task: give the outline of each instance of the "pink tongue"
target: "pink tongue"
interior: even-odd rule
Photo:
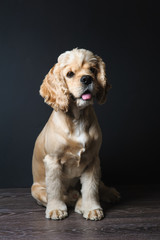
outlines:
[[[92,98],[92,95],[89,93],[85,93],[87,94],[83,94],[82,97],[83,100],[88,100]]]

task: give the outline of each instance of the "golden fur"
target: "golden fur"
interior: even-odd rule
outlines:
[[[63,219],[68,215],[67,210],[67,205],[75,205],[75,211],[79,213],[83,214],[84,218],[92,220],[99,220],[103,218],[103,211],[99,202],[99,195],[102,200],[109,201],[114,201],[119,199],[119,193],[113,188],[106,187],[100,180],[100,167],[99,152],[102,140],[101,131],[92,106],[94,97],[101,104],[105,102],[108,89],[110,88],[105,73],[105,65],[100,57],[85,49],[74,49],[64,53],[59,56],[58,61],[46,76],[40,88],[40,93],[47,104],[54,108],[54,110],[45,126],[36,141],[33,154],[32,169],[33,175],[32,196],[36,199],[38,203],[46,207],[46,217],[53,219]],[[83,76],[90,76],[92,80],[90,84],[86,85],[81,80]],[[90,94],[90,98],[86,100],[83,99],[86,89]]]

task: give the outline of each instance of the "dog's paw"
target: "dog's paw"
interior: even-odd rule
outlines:
[[[101,209],[93,209],[95,210],[86,211],[83,213],[83,217],[87,219],[88,220],[97,220],[95,221],[100,220],[103,218],[104,218],[103,210]]]
[[[110,203],[115,203],[119,201],[121,197],[120,198],[120,193],[114,188],[110,187],[109,186],[105,192],[101,194],[102,196],[102,201],[104,201]]]
[[[66,210],[61,210],[57,209],[51,210],[46,209],[46,218],[56,220],[60,220],[65,218],[69,215],[68,214]]]

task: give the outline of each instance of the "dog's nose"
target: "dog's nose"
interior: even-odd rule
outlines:
[[[93,79],[90,75],[85,75],[81,77],[80,81],[85,84],[88,85],[92,83]]]

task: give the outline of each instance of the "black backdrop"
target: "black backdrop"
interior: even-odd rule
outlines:
[[[0,108],[1,112],[0,123],[1,136],[0,182],[0,187],[28,187],[32,184],[31,164],[32,152],[35,140],[51,113],[51,108],[43,103],[43,99],[39,95],[39,87],[45,75],[56,61],[60,53],[77,47],[88,49],[101,56],[106,63],[108,77],[112,87],[108,95],[108,102],[102,106],[95,105],[96,112],[103,132],[103,144],[100,152],[103,178],[109,184],[157,183],[159,179],[158,175],[159,171],[157,164],[158,156],[158,137],[160,133],[159,120],[159,109],[158,105],[159,91],[158,55],[157,51],[158,45],[158,36],[157,22],[158,10],[152,1],[113,1],[91,0],[71,1],[59,0],[55,1],[39,0],[5,0],[0,2],[0,17],[1,31],[0,41],[1,75],[0,91],[1,95]]]

